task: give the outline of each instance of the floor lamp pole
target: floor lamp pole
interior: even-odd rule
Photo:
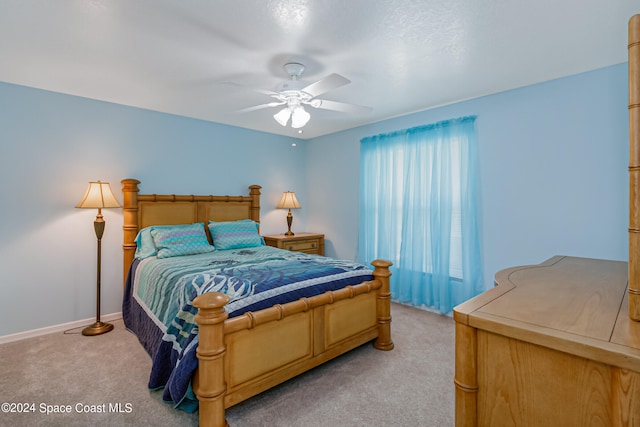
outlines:
[[[101,213],[101,209],[98,207],[98,213],[94,222],[94,228],[97,239],[97,282],[96,309],[96,322],[82,330],[82,334],[88,336],[99,335],[110,331],[114,328],[112,324],[101,322],[100,318],[101,306],[101,240],[104,233],[105,226],[105,222]]]

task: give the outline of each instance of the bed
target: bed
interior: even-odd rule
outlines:
[[[390,262],[378,259],[372,262],[374,269],[363,269],[352,263],[313,255],[295,253],[259,245],[248,248],[238,247],[173,258],[161,266],[160,254],[142,260],[136,257],[141,231],[153,231],[156,240],[168,234],[161,226],[190,228],[192,224],[202,224],[209,242],[218,238],[217,227],[230,224],[259,226],[260,217],[260,185],[251,185],[247,196],[179,195],[139,194],[139,180],[124,179],[123,184],[123,243],[125,294],[122,313],[127,324],[154,359],[149,387],[165,388],[165,396],[176,391],[178,403],[186,403],[187,410],[196,408],[191,402],[197,402],[200,426],[226,426],[225,409],[370,341],[379,350],[391,350],[389,270]],[[161,276],[177,276],[177,258],[187,259],[187,271],[196,274],[179,282],[195,283],[198,290],[176,291],[182,302],[159,307],[141,302],[140,294],[150,294],[152,299],[172,299],[153,296],[151,289],[159,285]],[[260,288],[263,281],[297,287],[295,292],[268,289],[263,293],[271,296],[259,302],[246,303],[235,294]],[[330,280],[330,284],[313,286],[315,290],[298,289],[299,283],[318,282],[305,276],[311,270],[341,271]],[[175,319],[164,332],[158,323],[159,311],[168,319]],[[272,303],[271,295],[281,293],[290,295],[290,301]],[[186,375],[190,381],[185,385],[183,380],[161,384],[169,377]],[[268,273],[256,264],[255,257],[266,260]],[[172,313],[170,306],[188,307],[186,312]],[[274,265],[286,265],[287,275],[275,270]],[[225,284],[222,288],[209,284],[218,283],[223,275]],[[157,357],[161,347],[166,349],[168,356]],[[150,285],[133,284],[134,278],[142,283],[146,278]],[[225,264],[231,260],[237,264],[232,268]],[[166,290],[155,290],[160,295],[168,295]],[[203,274],[207,279],[207,286],[202,285]],[[206,263],[212,271],[202,269]]]

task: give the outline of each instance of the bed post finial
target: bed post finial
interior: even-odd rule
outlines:
[[[226,351],[224,340],[224,321],[229,317],[224,307],[229,301],[229,296],[218,292],[209,292],[196,297],[193,302],[193,306],[199,309],[198,313],[195,318],[199,331],[199,343],[196,351],[199,364],[197,374],[193,377],[194,385],[193,389],[199,401],[199,411],[200,427],[221,427],[228,426],[225,417],[224,397],[226,392],[226,383],[224,377],[224,358]]]
[[[371,263],[375,268],[373,274],[375,278],[380,281],[382,285],[378,291],[377,298],[377,310],[378,336],[374,343],[374,347],[381,350],[392,350],[394,345],[391,339],[390,325],[391,321],[390,304],[390,284],[389,279],[391,275],[389,267],[393,265],[390,261],[384,260],[375,260]]]
[[[140,181],[135,179],[123,179],[121,182],[123,186],[122,189],[124,199],[123,206],[123,228],[124,232],[123,241],[123,283],[125,286],[129,267],[134,259],[136,247],[135,238],[138,232],[138,206],[137,197],[139,190]]]

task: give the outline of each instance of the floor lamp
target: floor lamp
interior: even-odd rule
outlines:
[[[86,192],[83,198],[76,206],[76,208],[99,209],[94,224],[94,228],[97,239],[97,271],[96,322],[82,330],[82,334],[88,336],[99,335],[110,331],[114,328],[112,324],[101,322],[100,317],[101,306],[100,302],[101,292],[101,240],[104,233],[105,223],[101,212],[102,208],[118,208],[120,205],[111,191],[109,183],[97,181],[95,182],[90,182]]]

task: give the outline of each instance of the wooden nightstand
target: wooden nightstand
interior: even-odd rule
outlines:
[[[324,234],[298,232],[291,236],[282,234],[274,235],[263,235],[266,245],[282,249],[320,255],[324,256]]]

